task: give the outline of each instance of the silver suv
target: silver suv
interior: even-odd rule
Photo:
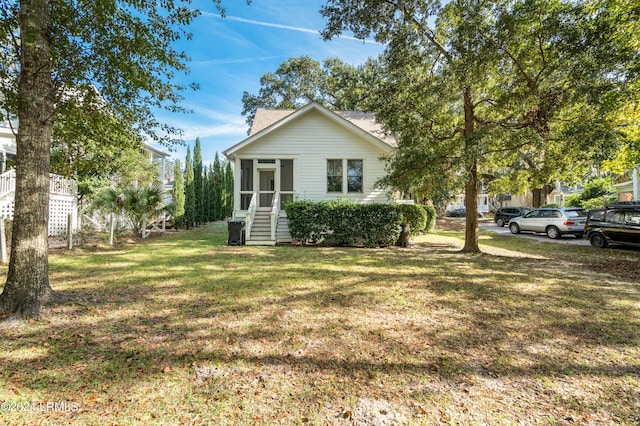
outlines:
[[[509,229],[514,235],[524,231],[546,233],[549,238],[556,239],[566,234],[570,234],[574,235],[578,238],[582,238],[584,234],[584,227],[587,217],[587,210],[580,208],[540,208],[532,211],[523,216],[511,219],[509,223]]]

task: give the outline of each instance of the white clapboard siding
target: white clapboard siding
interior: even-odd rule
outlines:
[[[266,134],[252,143],[238,150],[236,154],[238,158],[294,158],[294,191],[300,198],[314,201],[348,199],[358,202],[371,202],[384,203],[389,201],[385,191],[373,188],[376,180],[385,175],[384,164],[379,158],[390,151],[383,148],[367,139],[364,131],[341,126],[317,111],[310,111],[297,119]],[[327,181],[327,159],[363,159],[363,193],[328,193],[326,189]]]

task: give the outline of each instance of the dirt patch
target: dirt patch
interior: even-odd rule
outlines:
[[[363,398],[358,400],[352,414],[352,420],[354,425],[359,426],[381,426],[402,425],[407,424],[407,417],[391,405],[388,401],[375,399]]]
[[[440,230],[453,231],[461,231],[465,229],[465,218],[438,218],[436,221],[436,229]]]

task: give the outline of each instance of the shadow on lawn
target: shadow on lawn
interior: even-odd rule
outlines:
[[[53,394],[101,392],[107,389],[133,389],[176,373],[178,382],[193,374],[193,365],[240,366],[259,370],[269,366],[285,366],[292,371],[297,386],[303,387],[319,374],[341,376],[355,383],[381,377],[398,383],[381,392],[390,398],[405,386],[432,377],[455,381],[476,377],[568,377],[619,378],[640,376],[638,356],[640,320],[636,308],[640,300],[637,283],[611,282],[604,286],[551,261],[460,254],[447,247],[415,247],[409,250],[286,247],[266,248],[212,246],[203,251],[208,239],[156,241],[152,252],[123,251],[97,255],[77,253],[91,264],[91,273],[54,264],[51,274],[66,285],[60,293],[71,302],[51,309],[51,320],[37,322],[21,331],[13,331],[16,338],[0,344],[5,354],[35,352],[33,356],[5,358],[13,368],[1,374],[18,388]],[[621,416],[630,418],[632,407],[617,407]],[[613,359],[602,358],[601,352],[616,353]],[[180,244],[180,256],[175,256],[175,244]]]

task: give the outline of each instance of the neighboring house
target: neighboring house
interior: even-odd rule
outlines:
[[[163,151],[148,144],[144,143],[143,147],[150,163],[155,164],[158,168],[159,173],[158,178],[162,185],[165,195],[165,200],[166,204],[170,204],[172,201],[173,177],[172,178],[173,171],[166,168],[166,161],[170,156],[170,154]]]
[[[640,164],[632,169],[632,180],[613,185],[618,197],[618,201],[640,201]]]
[[[321,201],[348,199],[360,203],[386,203],[392,201],[384,190],[374,187],[377,180],[385,175],[384,162],[380,159],[391,152],[398,145],[394,137],[386,136],[372,114],[352,111],[333,111],[313,102],[297,110],[258,110],[247,138],[223,152],[234,165],[234,220],[245,220],[247,244],[273,244],[290,241],[284,208],[286,201],[294,199]]]
[[[564,185],[560,182],[556,181],[555,186],[553,190],[550,194],[550,203],[555,204],[563,208],[565,205],[566,198],[572,195],[579,194],[583,189],[582,185],[575,185],[571,186],[567,185]]]
[[[49,222],[48,234],[51,236],[65,234],[68,226],[69,215],[71,215],[71,223],[75,230],[77,223],[78,215],[77,192],[77,183],[73,180],[66,179],[61,176],[51,174],[50,187]],[[16,144],[14,135],[11,129],[3,123],[0,123],[0,147],[2,158],[0,172],[0,218],[12,220],[13,216],[15,192],[15,171],[10,164],[15,162]]]
[[[494,201],[492,197],[488,193],[484,192],[479,193],[477,197],[477,208],[478,214],[485,216],[489,214],[491,208]],[[458,194],[455,198],[451,203],[446,206],[445,212],[457,210],[462,208],[466,209],[466,203],[464,194]]]
[[[515,194],[507,193],[498,194],[493,200],[492,209],[496,209],[503,207],[523,207],[532,205],[532,196],[529,191],[527,194],[513,195]]]
[[[11,164],[15,164],[16,150],[16,145],[14,135],[11,129],[6,122],[0,122],[0,173],[7,171]]]

